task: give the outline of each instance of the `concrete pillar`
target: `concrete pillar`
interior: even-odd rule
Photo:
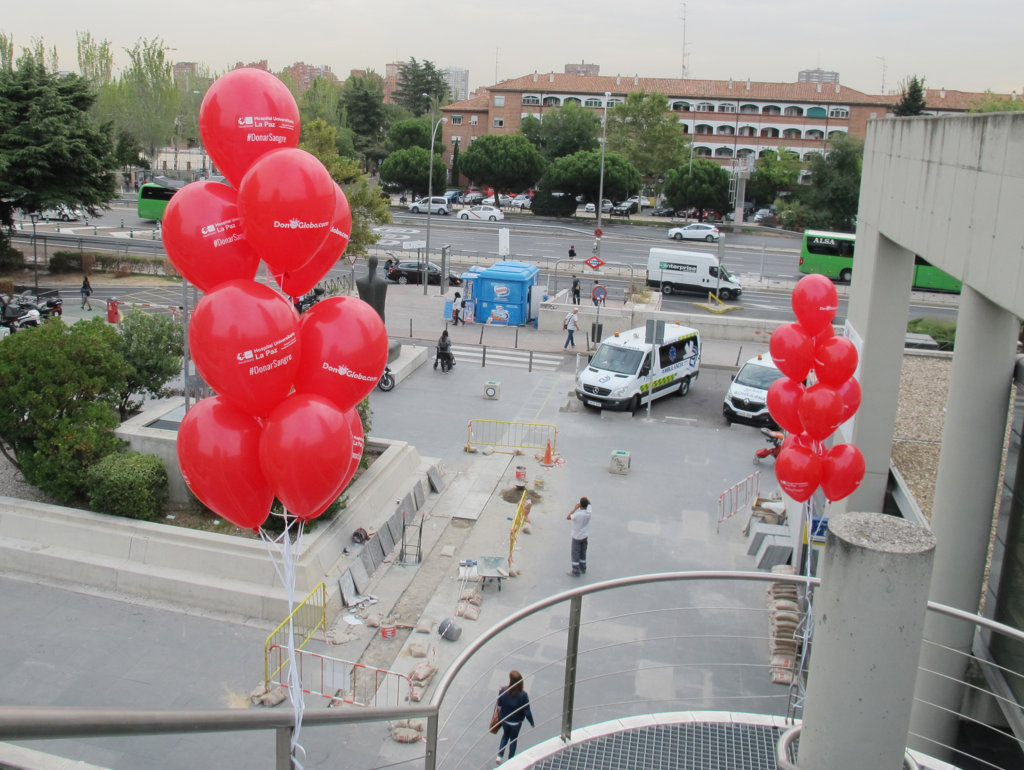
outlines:
[[[847,442],[856,445],[864,455],[866,466],[865,477],[859,488],[845,500],[832,507],[834,511],[882,511],[888,480],[894,425],[896,416],[914,259],[912,252],[897,245],[862,222],[857,237],[855,265],[848,316],[848,321],[860,358],[858,377],[862,391],[862,403],[853,421],[852,432],[849,425],[841,432]]]
[[[814,634],[802,728],[799,745],[798,766],[809,770],[900,770],[904,756],[936,538],[923,527],[891,516],[871,513],[850,513],[830,518],[822,567],[822,584],[814,593]]]
[[[999,479],[1019,325],[1018,319],[965,285],[961,296],[957,332],[931,522],[937,543],[935,567],[929,596],[930,600],[972,613],[978,611]],[[949,679],[922,672],[918,680],[911,731],[922,737],[915,747],[936,757],[943,754],[932,741],[950,745],[954,744],[967,658],[953,651],[970,652],[975,626],[933,614],[926,622],[925,638],[932,642],[923,649],[921,667],[947,675]]]

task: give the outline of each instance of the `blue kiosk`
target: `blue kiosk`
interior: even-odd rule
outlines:
[[[463,283],[459,290],[466,302],[464,321],[509,326],[522,326],[536,318],[541,298],[537,288],[540,270],[536,265],[511,261],[505,261],[483,269],[475,267],[462,275]],[[445,303],[446,317],[451,317],[451,301]]]

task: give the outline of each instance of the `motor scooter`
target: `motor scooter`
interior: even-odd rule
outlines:
[[[21,329],[37,326],[41,323],[41,316],[39,311],[33,308],[23,307],[6,295],[0,295],[0,325],[7,327],[12,334]]]
[[[42,319],[47,319],[51,317],[58,317],[62,316],[63,310],[63,301],[59,296],[43,298],[34,295],[27,291],[15,295],[12,299],[15,303],[21,307],[29,309],[34,309],[38,311]]]
[[[293,304],[300,315],[304,313],[315,305],[322,298],[325,293],[325,289],[318,286],[312,289],[312,291],[295,300]]]
[[[391,372],[390,367],[386,365],[383,373],[377,385],[380,390],[384,392],[387,392],[393,389],[395,385],[395,378]]]
[[[781,451],[783,442],[785,438],[784,432],[763,427],[759,430],[766,438],[769,445],[756,451],[753,460],[756,465],[762,459],[769,457],[769,456],[776,459]]]

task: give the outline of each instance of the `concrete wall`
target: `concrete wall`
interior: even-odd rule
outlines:
[[[7,572],[190,608],[277,621],[287,614],[286,596],[262,541],[110,516],[82,510],[0,497],[0,561]],[[344,567],[343,559],[355,558],[358,548],[345,555],[354,528],[377,526],[425,475],[425,462],[408,443],[373,439],[367,443],[385,451],[347,490],[348,506],[331,521],[304,536],[295,554],[297,595],[304,596],[319,582],[326,581],[329,597],[337,594],[336,578]]]

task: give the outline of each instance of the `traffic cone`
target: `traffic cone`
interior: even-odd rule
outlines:
[[[548,439],[544,456],[540,463],[541,467],[553,467],[554,463],[552,457],[551,443]]]

